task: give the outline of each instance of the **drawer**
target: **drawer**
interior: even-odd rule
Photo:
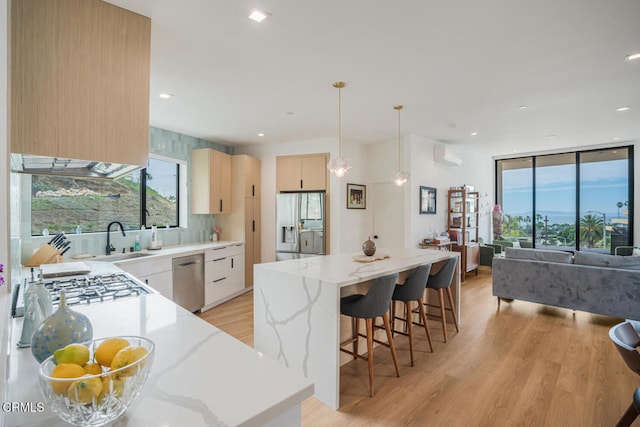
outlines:
[[[161,258],[161,259],[137,261],[135,262],[129,262],[121,264],[116,264],[120,268],[136,277],[146,276],[163,272],[172,271],[172,258]]]
[[[216,302],[232,294],[242,290],[242,286],[238,287],[236,283],[228,278],[223,278],[213,282],[209,282],[205,283],[205,306]]]
[[[211,261],[213,260],[231,256],[239,254],[244,253],[244,244],[234,244],[234,245],[211,248],[205,250],[205,262]]]
[[[205,262],[205,283],[212,282],[224,278],[229,277],[231,273],[231,257],[223,257],[221,258],[217,258],[211,261]]]

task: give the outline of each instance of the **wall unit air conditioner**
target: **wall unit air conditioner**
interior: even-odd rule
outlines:
[[[446,144],[438,143],[434,145],[434,158],[435,162],[443,165],[456,167],[462,165],[461,153],[450,146]]]

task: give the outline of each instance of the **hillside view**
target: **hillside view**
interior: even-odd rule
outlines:
[[[50,234],[62,232],[73,234],[79,224],[83,233],[105,231],[110,221],[118,220],[128,229],[139,229],[141,225],[140,174],[136,173],[117,180],[93,178],[63,177],[40,175],[32,176],[31,219],[31,235],[41,235],[43,229],[47,228]],[[147,224],[176,225],[176,207],[175,197],[162,195],[152,188],[153,179],[148,175],[147,196]]]

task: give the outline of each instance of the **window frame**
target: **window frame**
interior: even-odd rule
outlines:
[[[633,245],[634,238],[634,148],[635,148],[633,144],[626,145],[606,146],[582,150],[549,152],[512,157],[494,158],[494,164],[495,204],[502,204],[502,195],[500,192],[504,190],[500,171],[499,162],[513,160],[528,158],[532,159],[532,188],[531,193],[534,218],[537,211],[536,194],[536,178],[537,164],[536,159],[549,155],[571,154],[575,155],[575,183],[576,187],[575,202],[575,208],[576,216],[575,221],[576,235],[575,244],[573,250],[578,251],[586,248],[580,248],[580,234],[578,230],[581,210],[580,209],[581,185],[582,185],[580,172],[581,158],[583,154],[609,150],[623,149],[627,150],[628,173],[627,177],[628,199],[628,205],[630,212],[628,220],[628,228],[627,245]],[[536,224],[535,219],[532,224],[533,247],[535,248]]]

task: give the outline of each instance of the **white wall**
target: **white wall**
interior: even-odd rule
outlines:
[[[329,192],[330,204],[330,253],[359,251],[363,242],[370,236],[378,235],[380,239],[376,241],[379,248],[397,246],[414,247],[432,231],[446,231],[447,190],[450,186],[473,185],[481,194],[480,236],[487,240],[491,234],[489,213],[494,199],[493,188],[493,161],[490,156],[462,146],[463,166],[453,168],[434,163],[433,148],[435,141],[413,135],[402,137],[401,150],[402,159],[401,169],[410,171],[409,181],[400,188],[391,183],[391,176],[398,168],[398,141],[389,141],[377,144],[365,144],[343,141],[343,156],[352,159],[353,167],[341,180],[331,175]],[[338,147],[336,138],[236,147],[235,154],[248,154],[261,160],[262,209],[262,262],[275,261],[275,217],[276,167],[275,160],[277,156],[319,153],[330,153],[331,157],[337,156]],[[346,183],[362,184],[367,186],[367,209],[346,209]],[[437,188],[437,215],[419,215],[419,189],[420,185]]]
[[[336,157],[338,150],[337,138],[324,139],[284,143],[265,144],[236,147],[235,154],[247,154],[261,160],[261,182],[262,258],[262,262],[268,262],[275,261],[275,241],[276,237],[275,222],[276,166],[275,160],[277,156],[322,153],[329,153],[331,158]],[[343,178],[339,179],[331,175],[327,196],[330,202],[330,242],[329,253],[338,253],[357,249],[366,238],[366,229],[368,210],[357,211],[346,209],[346,183],[364,183],[367,169],[365,148],[360,144],[343,141],[343,157],[352,159],[353,167]]]
[[[0,101],[0,147],[0,160],[4,166],[0,166],[0,189],[5,190],[0,192],[0,263],[5,265],[4,273],[0,273],[4,276],[5,281],[9,282],[8,272],[9,268],[9,193],[8,189],[9,163],[8,130],[8,1],[0,0]],[[5,378],[5,367],[7,350],[9,297],[8,292],[9,286],[5,285],[0,290],[0,378]],[[0,396],[5,397],[4,380],[0,386]]]

